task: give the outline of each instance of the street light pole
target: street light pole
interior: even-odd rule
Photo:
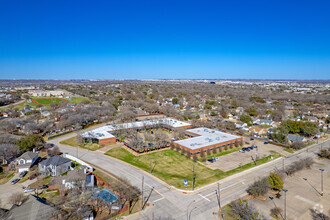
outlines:
[[[191,214],[193,210],[197,209],[197,207],[195,207],[190,211],[188,220],[192,219],[191,218]]]
[[[189,220],[188,213],[189,208],[191,204],[195,202],[195,200],[194,200],[188,205],[187,210],[187,220]]]
[[[286,189],[281,189],[283,190],[285,194],[284,201],[284,220],[286,220],[286,194],[288,190]]]
[[[320,170],[321,172],[321,195],[322,197],[324,193],[323,190],[323,173],[324,169],[321,168]]]

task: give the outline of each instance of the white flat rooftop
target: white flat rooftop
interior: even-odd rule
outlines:
[[[222,143],[228,141],[234,140],[240,138],[240,136],[238,136],[219,131],[203,127],[199,127],[201,128],[197,128],[186,130],[186,132],[190,132],[200,136],[198,136],[178,141],[175,141],[175,143],[180,144],[180,145],[193,150],[205,147],[216,144]]]
[[[165,124],[169,126],[174,128],[178,128],[192,125],[186,122],[179,121],[175,119],[169,118],[163,118],[161,119],[157,119],[142,121],[126,123],[120,124],[108,125],[86,132],[82,134],[82,137],[87,138],[103,139],[115,137],[115,136],[110,133],[116,130],[126,129],[133,128],[140,128],[146,126],[151,126],[161,124]]]

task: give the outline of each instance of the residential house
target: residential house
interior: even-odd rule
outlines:
[[[60,214],[59,209],[55,207],[50,205],[43,199],[39,197],[33,195],[29,195],[23,202],[20,206],[14,205],[8,212],[5,218],[7,220],[35,220],[54,219],[58,219],[61,217]]]
[[[75,169],[68,172],[67,175],[63,176],[58,176],[51,180],[49,184],[49,189],[53,189],[51,190],[58,189],[63,190],[76,188],[77,187],[93,187],[95,184],[95,179],[93,174],[87,174],[87,169]]]
[[[52,157],[47,159],[39,163],[39,171],[42,175],[47,176],[58,176],[70,170],[71,168],[71,160],[64,158],[60,156],[54,156]]]
[[[254,121],[253,124],[260,125],[271,125],[275,122],[274,121],[265,119],[258,119]]]
[[[310,122],[317,122],[317,118],[314,116],[307,116],[304,118]]]
[[[290,134],[289,133],[287,137],[289,142],[291,143],[299,141],[300,142],[304,142],[308,140],[303,137],[295,135]]]
[[[259,136],[263,136],[267,134],[268,129],[265,129],[254,126],[253,126],[249,128],[249,133],[250,131],[251,135],[259,137]]]
[[[33,152],[29,151],[22,154],[22,155],[15,160],[16,165],[16,169],[18,172],[29,171],[29,170],[37,161],[39,157],[38,158],[38,153]]]

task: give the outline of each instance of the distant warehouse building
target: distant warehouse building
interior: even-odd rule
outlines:
[[[202,149],[205,153],[208,149],[213,150],[214,148],[217,150],[236,145],[243,145],[243,138],[239,136],[234,135],[219,131],[202,127],[197,128],[186,130],[186,134],[192,138],[176,141],[173,142],[173,144],[180,147],[191,153],[191,155],[200,155]]]
[[[96,143],[100,145],[104,145],[116,142],[116,137],[112,133],[119,130],[132,129],[143,129],[159,127],[165,128],[170,130],[174,130],[186,128],[190,128],[191,124],[174,119],[170,118],[162,118],[160,119],[148,120],[128,123],[108,125],[86,132],[81,135],[85,142],[91,142]]]

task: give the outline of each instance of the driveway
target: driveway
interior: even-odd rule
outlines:
[[[22,183],[17,183],[13,185],[12,186],[11,181],[15,179],[15,178],[19,178],[19,173],[16,173],[14,177],[7,182],[7,183],[0,185],[0,199],[1,201],[0,206],[1,208],[10,209],[12,205],[9,200],[10,196],[15,193],[18,192],[23,192],[23,191],[22,187],[24,186],[26,182]]]

